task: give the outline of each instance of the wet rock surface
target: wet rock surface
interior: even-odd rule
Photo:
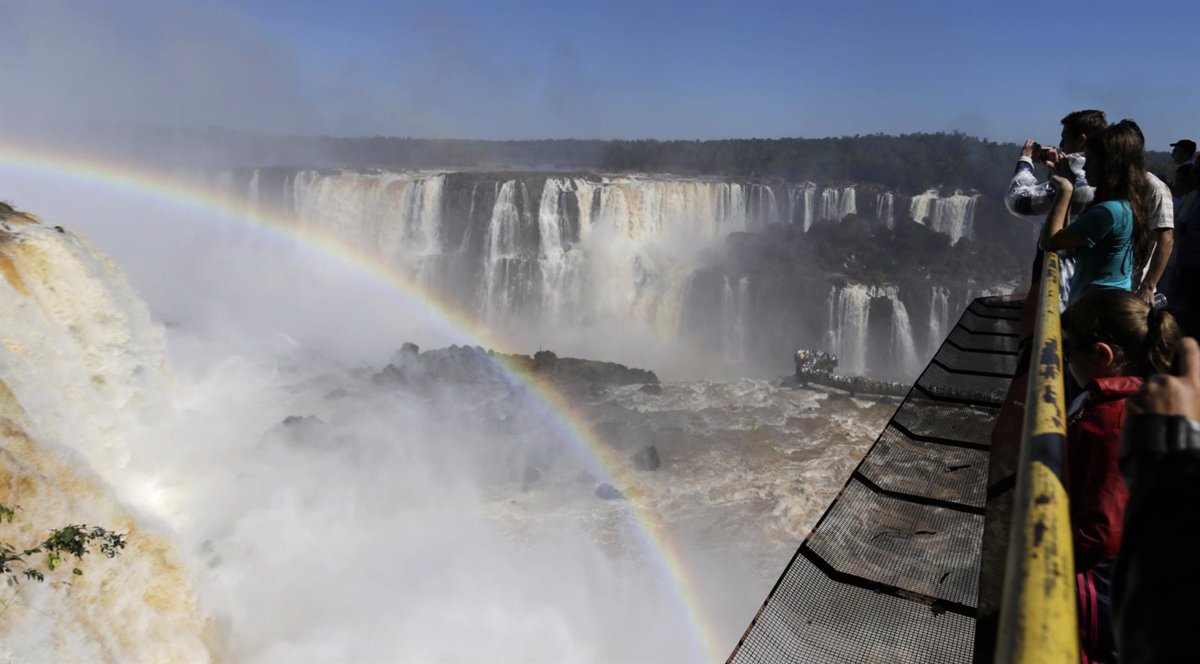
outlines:
[[[657,470],[661,465],[661,460],[658,451],[652,444],[643,448],[630,458],[637,469],[650,471]]]
[[[599,498],[605,500],[624,500],[624,495],[610,484],[604,483],[598,486],[595,491],[595,495]]]
[[[651,371],[629,367],[617,363],[575,358],[559,357],[551,351],[539,351],[533,355],[503,354],[477,347],[455,346],[422,352],[416,344],[407,341],[393,356],[388,364],[372,378],[378,383],[418,384],[423,383],[481,383],[506,382],[510,372],[522,376],[550,382],[559,387],[596,394],[602,393],[604,387],[640,384],[660,390],[658,377]]]

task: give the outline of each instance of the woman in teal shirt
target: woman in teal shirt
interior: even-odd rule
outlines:
[[[1076,263],[1069,285],[1069,303],[1073,302],[1087,290],[1094,287],[1113,287],[1132,291],[1152,248],[1153,240],[1148,224],[1147,184],[1142,133],[1132,120],[1124,120],[1089,138],[1086,147],[1084,168],[1088,183],[1096,189],[1093,201],[1072,224],[1066,225],[1074,187],[1072,179],[1056,174],[1052,178],[1057,190],[1055,204],[1042,230],[1040,245],[1046,251],[1073,250]]]

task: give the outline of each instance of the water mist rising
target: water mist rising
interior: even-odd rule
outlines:
[[[594,490],[606,475],[528,388],[500,374],[480,385],[407,386],[379,380],[386,356],[411,334],[461,344],[453,330],[422,331],[423,307],[395,309],[395,295],[363,283],[338,284],[339,271],[263,234],[224,231],[209,221],[160,245],[154,236],[169,224],[151,224],[117,248],[170,326],[156,324],[110,260],[69,233],[36,224],[9,253],[10,273],[48,285],[36,300],[10,281],[0,282],[0,305],[22,324],[5,333],[4,378],[13,390],[10,420],[21,426],[35,460],[66,454],[73,466],[45,466],[36,500],[66,510],[30,514],[32,527],[75,518],[129,532],[139,546],[111,562],[91,561],[116,607],[88,596],[95,626],[116,624],[115,636],[85,634],[60,651],[66,659],[205,661],[211,652],[241,661],[489,658],[690,661],[720,657],[700,648],[698,631],[730,645],[791,551],[888,412],[872,402],[780,389],[769,381],[664,384],[661,395],[630,388],[585,391],[581,407],[616,449],[624,485],[685,555],[687,589],[678,587],[626,501],[600,501]],[[562,300],[530,299],[530,307],[630,306],[648,316],[680,316],[649,294],[688,284],[662,280],[691,248],[685,240],[649,249],[629,236],[640,232],[628,205],[643,193],[563,177],[523,200],[513,184],[518,233],[537,230],[537,252],[516,254],[537,264]],[[358,193],[341,198],[318,177],[297,175],[286,190],[288,198],[319,196],[353,239],[384,244],[420,272],[434,275],[464,247],[489,247],[493,235],[450,223],[426,224],[423,209],[449,188],[437,176],[363,180]],[[729,279],[724,331],[732,353],[751,332],[756,293],[752,278]],[[578,293],[601,267],[620,279],[642,270],[633,302],[589,303]],[[121,646],[114,656],[91,657],[99,645],[143,627],[171,637]],[[370,230],[369,199],[382,210],[415,209],[399,228]],[[42,587],[53,596],[35,607],[52,615],[70,616],[79,597]],[[658,447],[665,465],[655,472],[637,471],[629,457],[647,443]],[[685,590],[716,613],[711,625],[695,626],[679,598]],[[491,222],[499,189],[469,188],[481,221]],[[13,653],[34,652],[55,621],[29,640],[5,639]],[[255,181],[262,206],[282,195],[264,172]],[[578,192],[608,204],[574,210]],[[98,195],[79,208],[93,215],[105,207]],[[116,214],[103,234],[109,238],[128,218]],[[39,358],[54,358],[61,370],[41,371]],[[769,210],[770,196],[753,194]],[[596,257],[583,266],[571,256]]]

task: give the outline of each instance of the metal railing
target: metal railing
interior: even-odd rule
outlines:
[[[1019,460],[995,659],[996,664],[1073,663],[1080,660],[1076,607],[1076,590],[1069,503],[1063,479],[1066,418],[1060,312],[1060,260],[1054,252],[1046,252],[1042,271],[1036,325],[1033,338],[1028,394]]]

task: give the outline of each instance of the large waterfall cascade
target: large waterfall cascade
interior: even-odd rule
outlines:
[[[734,232],[759,230],[771,224],[792,223],[807,231],[817,222],[838,221],[859,213],[857,186],[825,187],[809,182],[782,187],[709,179],[675,179],[657,176],[483,176],[438,172],[291,171],[277,184],[279,194],[267,194],[268,181],[258,169],[250,173],[218,173],[212,185],[258,206],[274,200],[293,214],[300,225],[334,236],[364,252],[398,266],[423,289],[475,314],[494,330],[523,329],[537,334],[540,345],[544,329],[569,329],[618,321],[664,343],[675,344],[687,339],[685,304],[703,255]],[[752,348],[769,337],[754,333],[767,300],[750,296],[759,287],[749,275],[727,275],[711,311],[692,320],[711,320],[716,349],[735,364],[767,355],[765,350]],[[910,216],[956,241],[972,234],[974,197],[959,193],[942,199],[934,189],[911,199]],[[873,366],[864,349],[868,324],[847,314],[830,318],[845,321],[834,347],[844,349],[847,365],[856,371],[906,375],[913,370],[904,343],[897,354],[875,359],[889,366]],[[886,190],[870,198],[874,221],[888,228],[895,226],[895,194]],[[452,179],[471,178],[469,195],[452,193]],[[784,345],[804,342],[779,338]]]
[[[935,286],[930,289],[929,325],[930,333],[929,337],[930,343],[927,353],[931,357],[936,353],[941,342],[949,333],[952,312],[950,304],[951,294],[948,288],[940,286]]]
[[[44,537],[47,529],[74,523],[97,525],[128,534],[128,548],[113,561],[95,553],[78,564],[85,572],[67,584],[51,576],[42,584],[27,581],[7,591],[4,618],[0,622],[0,661],[208,661],[213,629],[198,607],[189,572],[173,543],[153,527],[146,527],[135,510],[141,496],[118,494],[110,487],[119,476],[127,487],[153,471],[131,464],[128,443],[149,410],[157,407],[168,383],[162,335],[115,265],[81,237],[41,225],[19,215],[2,215],[0,223],[0,311],[4,321],[0,351],[0,503],[19,508],[16,519],[4,529],[11,544],[29,545]]]
[[[727,276],[723,280],[720,313],[722,340],[722,349],[726,356],[740,359],[744,356],[747,346],[747,333],[750,321],[751,308],[750,281],[749,276],[742,276],[732,281]]]
[[[913,378],[923,363],[917,352],[913,329],[905,304],[900,298],[899,289],[893,286],[880,286],[852,283],[832,287],[826,300],[828,325],[825,339],[827,348],[839,357],[839,372],[851,375],[861,375],[868,369],[872,300],[886,300],[891,308],[891,319],[887,337],[888,343],[887,354],[892,358],[894,375]]]
[[[891,191],[882,193],[877,196],[876,207],[876,217],[882,224],[888,228],[893,228],[895,223],[894,212],[894,195]]]
[[[974,237],[974,210],[979,195],[967,195],[959,191],[948,197],[941,197],[935,188],[913,197],[910,206],[910,216],[913,220],[926,225],[937,232],[949,235],[952,244],[964,237],[970,239]]]
[[[860,284],[850,284],[841,288],[835,287],[831,289],[827,302],[829,323],[826,343],[840,359],[839,371],[848,374],[860,374],[866,369],[867,345],[867,337],[870,309],[870,300],[873,294],[871,287]]]

